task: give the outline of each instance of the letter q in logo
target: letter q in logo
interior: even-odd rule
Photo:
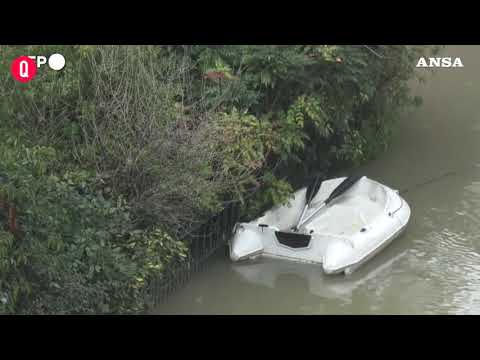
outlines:
[[[11,67],[11,72],[13,77],[18,81],[24,83],[28,82],[34,78],[37,72],[37,67],[35,61],[27,56],[21,56],[12,61]]]

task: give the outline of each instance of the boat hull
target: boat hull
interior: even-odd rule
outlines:
[[[230,241],[230,256],[233,262],[256,258],[260,256],[321,265],[325,274],[351,273],[377,254],[401,234],[406,229],[410,216],[410,207],[397,191],[364,177],[349,194],[321,212],[307,225],[302,228],[300,234],[291,234],[290,228],[296,223],[305,204],[305,189],[299,190],[287,205],[274,208],[259,218],[249,223],[240,223],[235,226],[233,237]],[[323,185],[316,201],[317,205],[345,178],[331,179]],[[308,210],[313,213],[316,207]]]

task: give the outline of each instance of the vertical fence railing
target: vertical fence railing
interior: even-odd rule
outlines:
[[[168,269],[161,277],[151,281],[147,287],[145,296],[149,307],[154,307],[165,301],[170,294],[187,283],[192,275],[197,272],[203,270],[206,260],[221,247],[225,245],[232,234],[233,226],[239,221],[240,215],[240,203],[232,203],[221,212],[212,218],[189,235],[184,239],[189,245],[190,254],[187,260]]]

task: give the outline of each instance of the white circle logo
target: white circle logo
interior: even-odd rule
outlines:
[[[60,70],[65,66],[65,59],[63,55],[56,53],[58,54],[54,54],[49,57],[48,62],[49,67],[53,70],[59,71]]]

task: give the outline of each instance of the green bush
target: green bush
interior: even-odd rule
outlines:
[[[167,48],[179,56],[187,56],[199,64],[193,73],[194,83],[202,84],[192,88],[203,89],[214,98],[224,94],[225,101],[210,104],[228,113],[237,108],[240,113],[255,117],[259,123],[267,123],[278,136],[273,140],[280,151],[269,158],[264,169],[265,181],[259,181],[269,185],[270,189],[261,189],[253,196],[252,209],[260,209],[273,205],[274,197],[268,195],[278,183],[280,193],[285,180],[297,184],[308,175],[319,170],[326,173],[337,168],[354,166],[373,158],[386,149],[389,143],[396,120],[401,111],[418,100],[411,97],[408,90],[408,81],[416,77],[414,65],[418,57],[430,52],[436,53],[438,47],[425,46],[343,45],[243,46],[187,46]],[[282,196],[276,200],[283,201],[288,197]],[[276,177],[278,182],[272,181],[272,176]]]
[[[30,84],[18,84],[11,78],[6,79],[0,91],[7,100],[3,118],[11,124],[37,136],[26,139],[34,145],[53,146],[65,165],[90,169],[95,171],[97,181],[114,196],[124,196],[144,227],[161,225],[171,234],[179,238],[220,210],[224,199],[232,193],[241,194],[235,187],[241,186],[250,175],[244,171],[255,171],[245,165],[242,172],[228,171],[234,167],[223,163],[225,155],[222,138],[225,131],[219,127],[219,112],[207,104],[218,99],[206,91],[198,90],[198,98],[192,98],[192,60],[173,54],[162,47],[148,46],[76,46],[63,49],[38,47],[22,50],[34,53],[49,54],[55,51],[68,54],[65,72],[42,71]],[[8,59],[21,54],[19,48],[3,47],[4,60],[2,67],[6,68]]]
[[[245,219],[253,218],[272,205],[285,202],[307,175],[319,171],[326,174],[340,168],[355,166],[378,155],[388,147],[398,115],[407,107],[419,101],[408,93],[408,82],[416,77],[414,65],[419,57],[438,48],[423,46],[346,45],[223,46],[0,46],[0,195],[17,205],[22,234],[18,238],[0,227],[0,311],[12,313],[127,313],[141,311],[145,306],[143,292],[149,279],[161,276],[168,267],[188,255],[184,244],[177,239],[221,209],[226,201],[242,201]],[[68,62],[60,73],[42,67],[33,81],[23,84],[14,81],[9,74],[10,61],[20,55],[49,55],[56,52],[63,54]],[[0,222],[5,222],[6,215],[0,209]]]
[[[54,313],[126,313],[143,311],[145,307],[144,287],[150,279],[161,276],[166,267],[185,258],[187,251],[184,244],[171,238],[159,228],[148,230],[137,229],[128,206],[122,198],[108,199],[96,189],[94,175],[86,171],[67,172],[60,176],[53,172],[59,166],[54,148],[37,146],[27,147],[19,144],[12,146],[15,140],[0,142],[0,173],[3,177],[0,187],[0,193],[10,202],[17,205],[21,236],[15,239],[10,233],[0,230],[0,313],[33,313],[37,314]]]

